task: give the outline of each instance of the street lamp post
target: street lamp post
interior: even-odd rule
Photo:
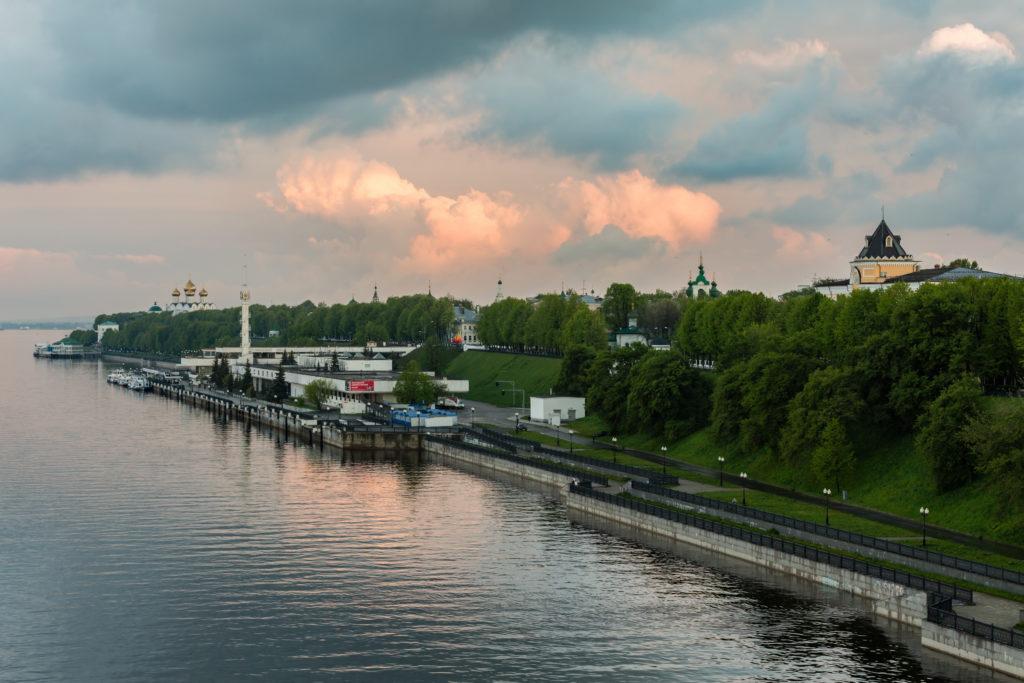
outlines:
[[[612,450],[613,454],[613,463],[617,463],[617,437],[612,437],[611,439],[613,446]]]
[[[832,491],[830,488],[823,488],[823,494],[825,498],[825,507],[826,517],[825,515],[826,526],[830,526],[829,513],[829,502]]]
[[[717,461],[718,459],[720,471],[720,487],[724,487],[724,466],[725,458],[722,456],[718,456]]]
[[[923,547],[926,547],[926,520],[929,513],[930,515],[930,511],[928,507],[922,507],[919,509],[922,519],[922,543]]]
[[[560,447],[560,425],[556,423],[555,427],[556,435],[556,447]]]
[[[520,415],[517,411],[515,414],[514,412],[515,420],[515,433],[518,434],[519,429]]]
[[[659,448],[662,454],[663,475],[667,473],[666,463],[667,465],[667,455],[666,457],[667,447],[663,445]]]
[[[470,407],[471,415],[471,427],[475,427],[475,407]]]
[[[742,503],[744,507],[747,505],[746,496],[746,489],[745,482],[748,477],[747,473],[744,471],[739,474],[742,481],[741,483],[742,489]]]
[[[573,452],[573,431],[571,428],[567,428],[567,434],[568,434],[567,438],[569,442],[570,454],[574,453]]]

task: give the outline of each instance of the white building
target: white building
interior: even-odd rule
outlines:
[[[617,348],[621,348],[637,343],[645,345],[650,345],[647,336],[638,326],[638,320],[635,313],[631,313],[628,319],[628,323],[627,327],[618,329],[611,333],[609,337],[610,346]]]
[[[460,306],[454,306],[454,329],[455,343],[470,344],[479,344],[479,339],[477,332],[478,312],[473,309]]]
[[[172,300],[167,306],[165,310],[171,311],[175,315],[182,313],[204,310],[212,310],[214,307],[212,302],[208,301],[208,291],[204,288],[197,291],[197,287],[190,278],[185,285],[183,291],[184,295],[182,298],[182,291],[175,287],[171,293]]]
[[[530,396],[530,417],[531,421],[552,423],[557,424],[578,419],[585,417],[585,398],[581,397],[557,396]]]
[[[112,331],[119,331],[119,324],[115,322],[104,322],[96,326],[97,336],[97,341],[101,343],[105,333]]]

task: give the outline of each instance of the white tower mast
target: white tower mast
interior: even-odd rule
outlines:
[[[247,285],[247,265],[243,265],[243,281],[240,293],[241,309],[241,352],[239,362],[243,364],[247,362],[251,363],[251,343],[250,326],[249,305],[251,294]]]

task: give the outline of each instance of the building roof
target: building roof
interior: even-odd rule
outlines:
[[[1002,278],[1022,279],[1014,276],[965,267],[940,266],[935,268],[925,269],[904,275],[888,278],[885,282],[936,282],[955,281],[965,279],[979,279]]]
[[[894,234],[883,218],[871,236],[865,236],[865,245],[856,258],[857,260],[864,259],[879,259],[883,258],[894,259],[908,259],[912,258],[901,245],[901,239],[899,235]],[[891,237],[891,246],[887,238]]]
[[[455,321],[460,324],[467,323],[477,323],[478,315],[474,309],[461,306],[454,306]]]

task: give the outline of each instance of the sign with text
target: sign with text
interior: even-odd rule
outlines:
[[[349,380],[347,383],[347,390],[350,392],[374,392],[375,384],[374,380]]]

